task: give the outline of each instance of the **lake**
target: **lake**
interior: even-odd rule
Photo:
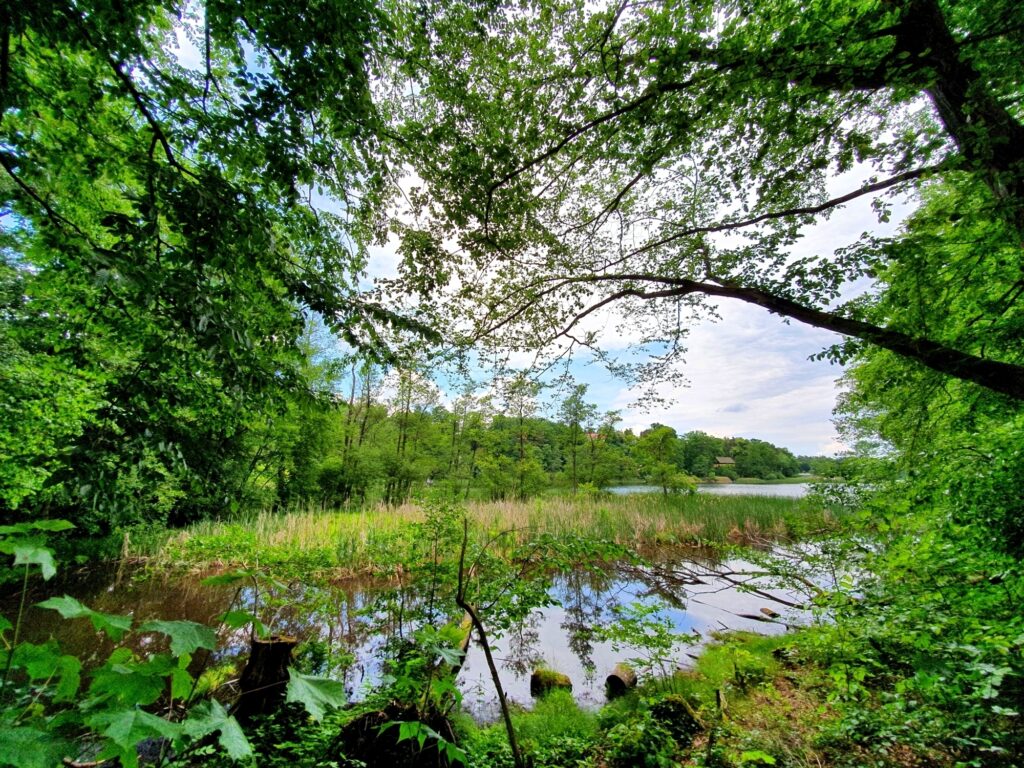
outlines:
[[[724,629],[745,629],[771,633],[785,631],[785,621],[801,621],[801,612],[785,605],[803,602],[804,597],[782,590],[748,591],[737,587],[748,582],[749,565],[741,561],[720,561],[705,551],[662,557],[645,567],[622,563],[556,576],[549,594],[557,604],[532,613],[528,620],[504,636],[491,639],[509,699],[529,707],[529,676],[538,664],[570,675],[575,697],[585,706],[598,707],[604,700],[604,679],[618,662],[644,656],[644,650],[594,638],[593,629],[613,621],[616,611],[633,604],[659,607],[654,616],[681,634],[693,634],[664,658],[663,671],[686,665],[711,632]],[[387,640],[409,635],[415,626],[405,618],[420,598],[411,589],[396,590],[393,583],[351,580],[334,585],[289,584],[274,588],[205,586],[197,576],[138,579],[122,572],[92,571],[58,585],[56,593],[69,592],[97,611],[133,615],[136,626],[147,619],[186,619],[213,626],[219,615],[233,606],[257,612],[275,633],[295,636],[305,644],[307,659],[314,662],[314,672],[343,680],[350,697],[359,698],[381,678]],[[59,638],[64,649],[80,655],[87,666],[100,663],[114,647],[84,620],[62,621],[54,611],[30,608],[23,638],[38,643],[52,635]],[[498,717],[496,696],[480,649],[474,643],[469,650],[457,682],[464,697],[464,708],[481,721]],[[221,629],[213,663],[240,662],[248,651],[248,631]],[[125,641],[138,655],[160,649],[160,636],[130,634]],[[761,608],[776,610],[783,616],[771,622]],[[2,605],[4,614],[13,616],[12,605]],[[41,592],[30,597],[34,602],[46,597]]]
[[[792,498],[802,498],[810,491],[810,483],[749,484],[735,483],[727,484],[698,484],[697,492],[718,495],[733,495],[766,496]],[[619,495],[625,495],[637,493],[662,493],[661,487],[650,485],[624,485],[607,488],[609,492]]]

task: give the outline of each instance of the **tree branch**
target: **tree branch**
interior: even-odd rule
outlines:
[[[633,297],[645,300],[664,298],[679,298],[694,294],[734,299],[762,307],[775,314],[794,319],[809,325],[864,340],[918,362],[935,371],[976,384],[1018,400],[1024,400],[1024,366],[984,358],[958,350],[941,343],[801,304],[790,299],[769,293],[759,288],[742,286],[725,281],[719,284],[680,278],[670,278],[647,274],[614,274],[610,275],[594,275],[560,281],[560,287],[567,284],[646,283],[664,286],[661,290],[647,291],[631,286],[619,290],[600,300],[576,315],[559,335],[564,335],[592,312],[619,299]]]
[[[939,163],[905,172],[883,180],[863,186],[856,190],[813,206],[798,207],[769,212],[746,219],[685,228],[657,240],[643,244],[608,265],[617,266],[631,258],[690,236],[737,230],[768,221],[800,216],[819,214],[870,194],[894,187],[909,181],[929,176],[952,168],[954,163],[944,161]]]

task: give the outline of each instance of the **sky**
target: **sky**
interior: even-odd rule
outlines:
[[[682,372],[687,382],[684,386],[662,385],[655,391],[668,402],[646,410],[635,405],[641,394],[597,365],[575,363],[571,370],[577,382],[588,384],[587,399],[602,411],[617,410],[623,418],[618,427],[641,431],[655,422],[673,427],[680,433],[700,430],[716,436],[758,438],[788,449],[796,455],[836,455],[846,450],[831,421],[844,368],[826,361],[809,358],[843,339],[840,335],[793,321],[788,323],[760,308],[737,301],[722,300],[717,307],[721,320],[701,320],[690,327]],[[833,252],[839,246],[854,242],[865,230],[877,235],[892,234],[913,205],[901,198],[895,203],[890,223],[880,224],[867,199],[847,205],[829,219],[807,229],[804,237],[791,251],[795,257]],[[368,278],[394,276],[398,259],[392,248],[372,248],[368,270]],[[598,341],[603,349],[625,351],[631,341],[615,330],[616,322],[608,322]],[[829,194],[836,197],[857,188],[865,180],[852,175],[830,181]],[[851,287],[844,300],[870,287],[864,284]],[[546,415],[554,416],[554,407]]]
[[[680,433],[698,430],[714,435],[762,439],[790,449],[796,455],[832,455],[842,450],[830,420],[837,393],[836,381],[843,369],[827,362],[814,362],[807,358],[839,340],[838,335],[794,323],[790,325],[756,307],[733,302],[720,305],[721,320],[714,323],[706,321],[692,327],[688,338],[686,360],[681,367],[689,386],[664,385],[656,391],[670,402],[646,411],[630,406],[639,394],[594,369],[591,380],[580,376],[580,380],[591,384],[588,394],[603,407],[622,411],[621,427],[640,431],[654,421],[673,427]]]

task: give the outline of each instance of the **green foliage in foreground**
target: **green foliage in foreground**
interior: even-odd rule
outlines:
[[[964,766],[1019,766],[1024,749],[1024,572],[1020,563],[1024,552],[1024,414],[1020,402],[942,376],[883,351],[862,347],[847,377],[849,388],[839,412],[848,443],[858,446],[864,484],[852,500],[862,516],[862,547],[849,551],[859,579],[836,596],[832,623],[823,625],[818,651],[834,680],[832,697],[840,714],[831,735],[841,743],[857,745],[857,761],[887,765],[903,750],[926,762]],[[905,239],[886,245],[880,276],[886,288],[870,312],[904,328],[927,324],[936,336],[978,353],[1019,361],[1023,315],[1018,275],[1019,236],[993,209],[986,189],[975,180],[959,176],[929,188],[922,207],[904,225]]]
[[[765,637],[744,633],[726,634],[705,649],[692,670],[667,677],[649,677],[638,689],[596,711],[582,709],[567,691],[554,691],[538,700],[532,710],[516,712],[513,718],[524,750],[534,765],[555,768],[605,765],[609,766],[667,768],[689,760],[686,765],[713,765],[716,758],[721,765],[753,765],[754,742],[731,739],[725,748],[708,741],[709,731],[722,728],[722,696],[742,709],[741,702],[756,691],[768,690],[782,666],[773,653],[794,643],[792,637]],[[481,727],[462,719],[459,730],[469,757],[469,764],[475,768],[509,768],[513,762],[500,725]]]
[[[231,762],[251,762],[253,748],[237,720],[215,699],[203,694],[200,677],[218,643],[214,629],[189,621],[153,620],[135,627],[132,617],[103,613],[89,608],[70,596],[52,597],[37,605],[57,611],[65,620],[89,620],[96,632],[117,643],[130,632],[155,635],[154,651],[140,657],[124,646],[116,647],[105,661],[85,671],[83,659],[62,652],[56,639],[40,644],[19,641],[28,580],[35,567],[47,581],[56,573],[53,557],[44,535],[71,527],[65,521],[44,521],[0,527],[0,553],[14,555],[14,565],[25,574],[22,601],[14,623],[0,616],[0,765],[16,768],[50,768],[67,760],[115,761],[125,768],[138,767],[141,751],[148,754],[147,762],[157,766],[191,764],[219,751]],[[315,721],[345,702],[341,684],[290,670],[286,700],[302,705]],[[194,673],[192,661],[199,653],[206,662]]]

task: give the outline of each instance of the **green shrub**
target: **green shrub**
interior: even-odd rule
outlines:
[[[518,733],[523,740],[530,740],[538,744],[549,744],[570,736],[588,740],[595,738],[597,733],[597,719],[594,714],[580,708],[569,691],[563,690],[554,690],[537,701],[533,710],[519,715],[515,720]]]
[[[683,696],[676,694],[669,694],[651,703],[650,708],[651,715],[654,720],[666,728],[680,748],[688,748],[692,743],[696,735],[701,732],[702,726],[692,706]]]
[[[651,712],[645,711],[612,727],[605,735],[605,755],[610,766],[617,768],[670,768],[676,764],[675,757],[678,751],[678,745],[667,728],[652,717]]]

